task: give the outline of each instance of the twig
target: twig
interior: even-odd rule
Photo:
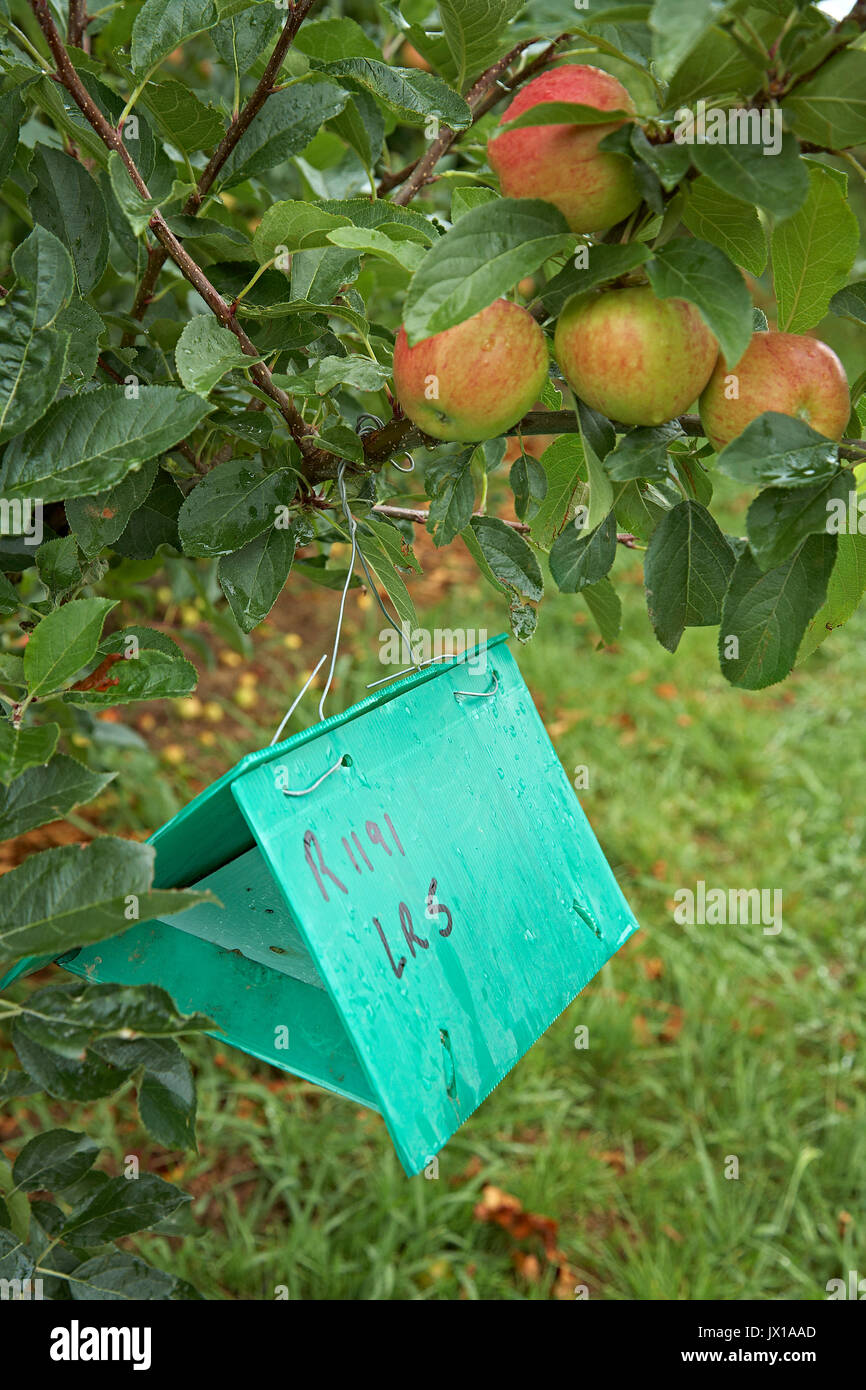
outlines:
[[[558,47],[568,35],[561,35],[536,59],[507,82],[501,82],[502,75],[534,40],[523,41],[479,77],[466,98],[472,114],[473,124],[500,100],[551,61]],[[392,200],[397,205],[405,206],[431,181],[437,164],[460,136],[461,132],[456,132],[445,125],[424,155],[400,173],[407,175],[406,181]],[[395,185],[392,175],[384,191]]]
[[[856,1],[849,13],[837,22],[834,28],[838,31],[847,23],[852,22],[856,23],[861,30],[866,30],[866,0],[856,0]]]
[[[69,0],[68,9],[67,36],[67,43],[85,52],[90,52],[90,43],[87,28],[89,21],[87,13],[87,0]]]
[[[407,418],[397,415],[381,429],[366,435],[364,439],[365,459],[368,464],[380,463],[405,450],[418,447],[435,447],[438,442],[425,435]],[[531,411],[506,433],[512,437],[519,435],[526,436],[579,434],[579,421],[573,411],[539,411]],[[866,457],[866,440],[844,439],[840,445],[840,457],[857,461]],[[677,419],[685,435],[691,437],[704,437],[704,428],[698,415],[684,415]],[[614,423],[618,433],[624,432],[628,427]]]
[[[286,55],[298,32],[317,0],[297,0],[290,11],[283,29],[261,78],[254,91],[238,115],[234,118],[198,181],[198,185],[183,208],[184,214],[195,214],[221,169],[271,93],[275,81]]]
[[[117,383],[124,384],[124,378],[99,355],[97,358],[97,364],[101,370],[109,376]]]
[[[135,163],[129,154],[117,129],[108,121],[85,88],[69,57],[48,6],[48,0],[30,0],[30,4],[49,46],[56,65],[58,79],[69,92],[88,122],[110,150],[119,154],[136,189],[143,199],[150,200],[150,192]],[[234,334],[246,356],[257,359],[260,355],[254,344],[237,321],[232,310],[170,229],[161,213],[156,211],[150,219],[149,228],[188,281],[196,290],[220,323]],[[273,383],[269,369],[259,360],[249,366],[251,379],[277,406],[304,458],[311,461],[311,482],[321,476],[322,458],[329,457],[309,443],[312,431],[294,405],[290,397]]]
[[[516,74],[502,83],[498,84],[499,89],[490,92],[475,112],[476,121],[482,118],[506,95],[511,93],[544,69],[557,57],[557,49],[571,36],[565,32],[550,43],[545,50]]]
[[[290,11],[264,72],[254,91],[240,112],[234,117],[182,210],[183,215],[196,215],[216,178],[240,140],[272,92],[274,82],[287,53],[301,26],[317,0],[297,0]],[[152,298],[162,268],[168,254],[164,248],[148,248],[148,262],[137,291],[131,312],[134,318],[141,319]]]
[[[388,504],[377,504],[371,508],[371,514],[390,518],[396,520],[403,520],[426,527],[429,519],[429,512],[425,510],[406,508]],[[321,510],[338,509],[340,503],[321,497],[316,493],[305,499],[306,504]],[[531,526],[524,522],[501,518],[497,518],[510,528],[521,534],[530,534]],[[617,533],[617,541],[628,548],[634,548],[636,544],[636,537],[630,533]],[[482,518],[488,514],[479,511],[471,513],[473,517]]]

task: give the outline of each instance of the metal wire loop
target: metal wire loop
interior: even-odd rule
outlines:
[[[323,782],[340,768],[340,767],[350,765],[346,762],[345,755],[341,755],[337,762],[311,785],[308,788],[299,790],[282,789],[284,795],[292,797],[302,797],[307,795],[316,790]]]
[[[490,690],[481,692],[456,690],[453,692],[455,699],[459,696],[467,696],[473,698],[490,698],[497,692],[499,683],[498,673],[494,670],[493,674],[494,680],[493,686]]]
[[[370,413],[363,413],[357,417],[355,428],[355,432],[361,437],[384,428],[384,421],[379,417]],[[368,426],[364,423],[368,421],[372,423]]]
[[[397,463],[396,460],[391,460],[393,466],[402,473],[412,473],[415,469],[415,462],[413,457],[407,451],[404,455],[404,457],[409,460],[409,467],[404,467]]]
[[[372,689],[410,673],[420,671],[425,667],[438,662],[449,660],[457,661],[458,657],[451,654],[447,654],[430,658],[415,665],[411,666],[367,684],[366,689]]]

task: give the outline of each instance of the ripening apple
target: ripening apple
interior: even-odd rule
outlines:
[[[490,137],[487,159],[499,177],[502,193],[509,197],[542,199],[554,204],[563,212],[573,232],[605,231],[629,215],[637,207],[641,196],[635,181],[631,161],[625,156],[597,149],[601,140],[625,122],[621,120],[595,125],[554,124],[525,127]],[[553,102],[573,102],[603,110],[635,110],[626,88],[608,73],[589,65],[567,65],[542,74],[521,88],[503,116],[500,124],[514,120],[535,105]]]
[[[769,410],[804,420],[815,430],[831,439],[841,439],[851,413],[849,389],[845,371],[837,355],[822,341],[802,335],[771,331],[755,333],[745,353],[731,373],[721,355],[700,401],[700,411],[705,433],[717,451],[740,434],[752,420]]]
[[[526,309],[502,298],[469,319],[410,348],[404,327],[399,330],[394,353],[394,391],[404,411],[426,434],[443,441],[480,442],[499,436],[516,424],[538,399],[547,378],[548,354],[544,336],[537,322]]]
[[[575,296],[567,303],[558,322],[555,337],[555,355],[571,387],[584,402],[610,419],[629,425],[656,426],[682,413],[697,399],[711,375],[718,356],[718,343],[693,304],[677,298],[658,299],[648,284]]]

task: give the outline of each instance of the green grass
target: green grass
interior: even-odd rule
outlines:
[[[217,1298],[270,1299],[280,1284],[296,1299],[550,1298],[556,1276],[537,1239],[520,1240],[472,1215],[485,1183],[512,1193],[528,1212],[555,1218],[561,1255],[594,1299],[821,1299],[828,1279],[866,1270],[866,1218],[861,1191],[866,1149],[866,1079],[861,1038],[866,948],[862,885],[866,824],[862,788],[866,756],[861,726],[863,617],[838,634],[787,684],[757,695],[733,691],[719,675],[712,632],[689,632],[675,658],[653,643],[633,557],[621,552],[617,569],[627,617],[617,649],[595,653],[593,630],[577,600],[553,595],[544,605],[537,639],[516,654],[567,771],[586,764],[591,782],[580,798],[643,928],[615,957],[443,1150],[438,1181],[404,1177],[379,1118],[202,1038],[191,1047],[200,1087],[199,1155],[166,1159],[139,1131],[130,1098],[89,1107],[89,1131],[106,1143],[111,1171],[129,1151],[193,1191],[198,1234],[182,1241],[155,1234],[138,1241],[143,1254]],[[672,913],[672,894],[702,878],[710,886],[779,888],[784,894],[784,928],[776,937],[758,926],[677,926]],[[358,697],[376,674],[377,614],[370,608],[351,619],[333,709]],[[505,616],[491,590],[462,585],[421,616],[429,626],[502,628]],[[227,761],[267,738],[296,686],[285,674],[278,689],[263,687],[248,736],[220,748]],[[525,1278],[511,1263],[515,1249],[539,1254],[539,1278]],[[575,1050],[574,1029],[589,1027],[589,1049]],[[28,1130],[47,1112],[40,1101],[31,1105]],[[739,1178],[724,1177],[730,1155],[739,1161]],[[316,701],[308,696],[304,720],[313,720]],[[321,622],[337,611],[331,594]]]

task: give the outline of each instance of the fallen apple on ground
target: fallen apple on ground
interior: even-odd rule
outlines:
[[[804,420],[815,430],[831,439],[841,440],[851,412],[849,388],[844,368],[834,351],[820,340],[802,335],[770,331],[755,333],[746,352],[731,372],[721,355],[700,400],[700,413],[706,436],[718,451],[743,432],[748,424],[763,413],[772,411]]]
[[[656,426],[682,413],[697,399],[709,379],[718,356],[718,343],[693,304],[674,298],[658,299],[648,284],[573,297],[566,305],[555,330],[555,355],[571,387],[584,402],[613,421],[628,425]]]
[[[501,298],[468,320],[410,347],[404,327],[399,330],[394,353],[394,391],[406,415],[431,437],[447,441],[480,442],[497,437],[516,424],[535,404],[547,379],[549,358],[543,332],[528,310]]]
[[[601,140],[624,123],[622,119],[607,123],[587,125],[560,124],[525,127],[492,136],[488,145],[488,160],[499,177],[502,191],[508,197],[541,199],[558,206],[574,232],[595,232],[608,229],[629,215],[641,200],[630,160],[622,155],[597,149]],[[634,111],[628,91],[615,78],[600,69],[585,65],[568,65],[543,74],[526,84],[508,107],[499,124],[509,123],[536,105],[557,102],[576,103],[602,110]]]

